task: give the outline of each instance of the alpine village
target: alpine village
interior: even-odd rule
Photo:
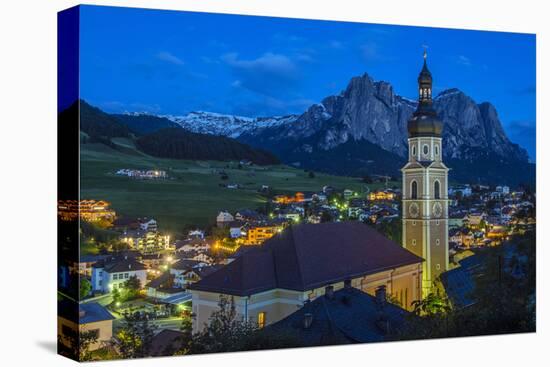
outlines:
[[[279,161],[272,149],[224,137],[185,131],[165,118],[167,129],[131,135],[124,121],[159,118],[140,115],[109,115],[81,100],[76,102],[80,116],[81,189],[77,200],[58,200],[58,226],[78,223],[78,242],[59,243],[61,248],[80,248],[76,260],[59,263],[59,290],[58,345],[63,354],[82,360],[98,360],[406,340],[535,331],[535,187],[500,176],[490,182],[458,174],[450,181],[454,162],[461,173],[460,159],[445,160],[446,124],[435,109],[426,51],[418,79],[418,101],[405,101],[416,108],[406,123],[407,149],[399,164],[401,173],[341,174]],[[79,314],[63,314],[65,304],[77,302]],[[207,153],[205,146],[219,148],[225,158],[220,160]],[[179,138],[188,140],[188,152],[173,142]],[[371,83],[368,76],[353,79]],[[458,92],[450,89],[441,99]]]

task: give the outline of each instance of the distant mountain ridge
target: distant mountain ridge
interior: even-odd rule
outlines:
[[[337,95],[327,97],[320,103],[313,105],[292,123],[262,130],[258,133],[247,133],[239,136],[239,140],[274,152],[285,162],[298,166],[349,175],[382,174],[399,175],[398,167],[403,166],[407,153],[407,122],[416,108],[417,102],[397,95],[389,82],[375,81],[367,74],[351,79],[346,89]],[[451,179],[469,182],[499,183],[518,184],[522,182],[534,183],[535,165],[528,163],[528,154],[524,149],[510,141],[504,131],[494,106],[487,102],[479,104],[458,89],[454,88],[439,93],[434,100],[434,107],[443,122],[443,154],[451,170]],[[383,149],[377,152],[373,147],[358,149],[362,141]],[[384,151],[389,152],[383,157]],[[328,170],[324,167],[333,167]]]
[[[313,105],[292,124],[265,130],[260,133],[239,137],[244,141],[248,141],[263,145],[269,149],[279,147],[281,141],[293,141],[293,154],[300,150],[308,155],[313,149],[329,150],[350,140],[360,141],[366,140],[401,157],[407,157],[407,122],[416,108],[417,102],[395,94],[392,85],[383,81],[375,81],[365,74],[361,76],[352,78],[346,89],[339,95],[326,97],[321,103]],[[528,156],[525,150],[509,140],[503,130],[495,108],[488,102],[478,104],[458,89],[450,89],[440,93],[434,100],[434,107],[443,121],[444,157],[467,158],[471,148],[480,148],[508,159],[527,162]],[[306,145],[301,144],[303,140],[309,140]],[[310,140],[315,135],[315,141]]]
[[[246,160],[261,165],[280,164],[279,159],[271,153],[250,146],[228,137],[190,132],[182,128],[177,124],[165,118],[146,114],[129,114],[119,115],[106,113],[98,108],[90,105],[81,99],[59,115],[66,116],[66,111],[75,111],[74,116],[80,114],[80,131],[85,134],[81,138],[81,144],[92,143],[104,144],[115,150],[120,148],[111,139],[121,137],[132,139],[139,150],[149,155],[162,158],[200,160],[216,160],[221,161],[238,160]],[[66,123],[72,123],[68,119],[60,117]]]
[[[191,112],[184,116],[164,115],[161,116],[177,124],[186,130],[197,133],[227,136],[235,139],[244,134],[257,134],[264,129],[276,127],[292,123],[298,118],[298,115],[294,115],[267,117],[258,117],[254,118],[201,111]]]
[[[375,81],[366,73],[361,76],[353,77],[346,88],[340,94],[326,97],[319,103],[313,105],[300,115],[253,118],[208,112],[191,112],[183,116],[163,115],[157,116],[144,113],[129,113],[120,118],[132,131],[145,130],[155,131],[161,128],[179,126],[190,132],[228,137],[258,148],[272,152],[284,162],[299,167],[343,175],[360,176],[370,174],[385,174],[397,176],[406,159],[407,151],[407,122],[417,106],[417,102],[396,94],[391,84],[384,81]],[[443,150],[444,158],[451,169],[450,178],[464,182],[515,184],[535,181],[535,165],[529,162],[526,150],[511,142],[505,133],[494,106],[488,102],[478,103],[458,89],[452,88],[439,93],[434,99],[434,107],[443,122]]]

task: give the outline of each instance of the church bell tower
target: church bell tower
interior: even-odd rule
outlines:
[[[408,163],[402,168],[403,182],[402,192],[403,196],[402,208],[403,228],[403,247],[424,259],[422,287],[424,296],[433,290],[434,282],[440,274],[448,269],[448,169],[442,161],[442,123],[432,105],[432,76],[427,65],[427,54],[425,50],[423,67],[418,77],[419,99],[417,108],[408,123]]]

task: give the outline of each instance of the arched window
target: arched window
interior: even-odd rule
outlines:
[[[414,144],[412,147],[412,156],[416,156],[416,147]]]
[[[435,181],[434,184],[434,198],[436,199],[440,199],[440,185],[439,181]]]
[[[438,156],[439,154],[439,147],[436,145],[434,149],[435,149],[435,155]]]
[[[413,180],[411,184],[411,198],[413,199],[417,199],[417,182]]]
[[[429,151],[429,149],[428,145],[424,145],[423,148],[423,153],[424,155],[428,155]]]

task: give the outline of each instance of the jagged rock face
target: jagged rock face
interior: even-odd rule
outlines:
[[[487,102],[477,104],[469,97],[457,89],[451,89],[441,93],[435,98],[434,106],[444,124],[444,132],[443,132],[445,155],[454,158],[469,158],[468,153],[473,148],[480,148],[512,160],[528,161],[528,157],[526,151],[510,141],[506,135],[503,129],[494,106]]]
[[[390,83],[379,81],[374,81],[366,74],[352,79],[345,90],[340,95],[327,97],[321,103],[312,106],[294,122],[266,129],[254,137],[255,143],[264,143],[269,147],[283,141],[288,145],[291,141],[295,141],[294,154],[301,149],[306,154],[315,149],[330,150],[350,140],[366,140],[402,157],[406,157],[407,141],[407,122],[416,108],[417,102],[396,95]],[[471,158],[472,151],[485,150],[511,160],[527,161],[528,157],[525,150],[510,142],[503,130],[495,108],[489,103],[476,104],[472,99],[457,89],[450,89],[439,94],[434,100],[434,107],[443,121],[444,155],[451,158]],[[250,136],[244,136],[242,140],[250,140]],[[300,140],[307,140],[308,144],[301,144]]]
[[[321,103],[312,106],[293,123],[278,128],[276,132],[267,130],[263,132],[263,136],[271,140],[267,135],[272,134],[274,140],[307,138],[318,135],[317,148],[328,150],[346,142],[350,139],[357,140],[366,140],[387,150],[405,155],[406,143],[403,139],[406,135],[406,121],[415,109],[415,104],[396,95],[391,85],[385,82],[375,82],[366,74],[360,77],[356,77],[351,80],[346,90],[339,95],[325,98]]]

